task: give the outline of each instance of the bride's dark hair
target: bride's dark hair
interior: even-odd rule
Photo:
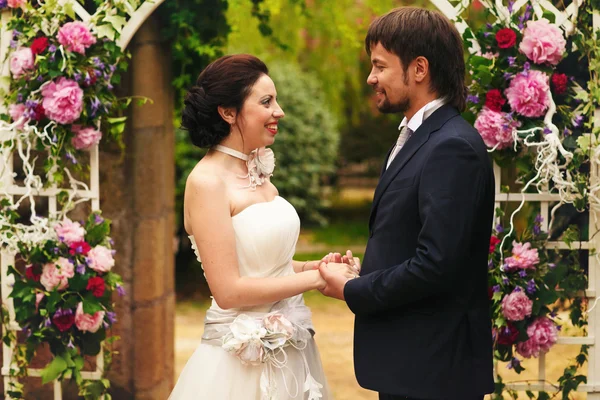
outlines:
[[[221,142],[230,132],[230,125],[224,121],[218,112],[218,105],[227,108],[235,108],[239,113],[254,84],[263,75],[268,75],[268,69],[262,61],[254,56],[246,54],[239,54],[221,57],[210,64],[201,72],[195,84],[186,94],[182,116],[181,128],[188,131],[193,144],[202,148],[212,147]]]

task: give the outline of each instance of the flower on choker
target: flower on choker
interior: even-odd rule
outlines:
[[[273,175],[275,164],[275,158],[272,150],[263,147],[255,150],[250,153],[247,163],[248,171],[248,177],[250,181],[249,187],[255,190],[257,185],[259,186],[263,184],[265,180]]]

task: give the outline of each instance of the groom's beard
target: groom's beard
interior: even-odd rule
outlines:
[[[387,97],[386,97],[381,104],[377,105],[378,110],[384,114],[393,113],[400,113],[404,114],[410,107],[410,99],[405,98],[398,103],[394,104],[390,103]]]

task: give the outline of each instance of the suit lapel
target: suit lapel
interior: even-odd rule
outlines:
[[[458,110],[449,105],[444,105],[437,110],[428,118],[423,123],[411,136],[400,150],[386,171],[385,166],[392,150],[389,151],[384,164],[381,177],[376,189],[370,215],[369,224],[370,229],[371,229],[381,197],[395,177],[407,164],[415,153],[427,142],[431,133],[438,130],[450,119],[458,115]]]

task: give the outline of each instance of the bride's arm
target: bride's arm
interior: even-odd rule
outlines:
[[[311,270],[284,277],[253,278],[240,276],[238,266],[234,232],[230,212],[229,202],[226,194],[225,185],[219,178],[205,175],[197,175],[188,179],[189,190],[186,190],[186,206],[190,219],[193,235],[202,258],[202,263],[211,292],[218,305],[224,309],[246,307],[278,301],[314,289],[320,289],[326,286],[318,270]]]

